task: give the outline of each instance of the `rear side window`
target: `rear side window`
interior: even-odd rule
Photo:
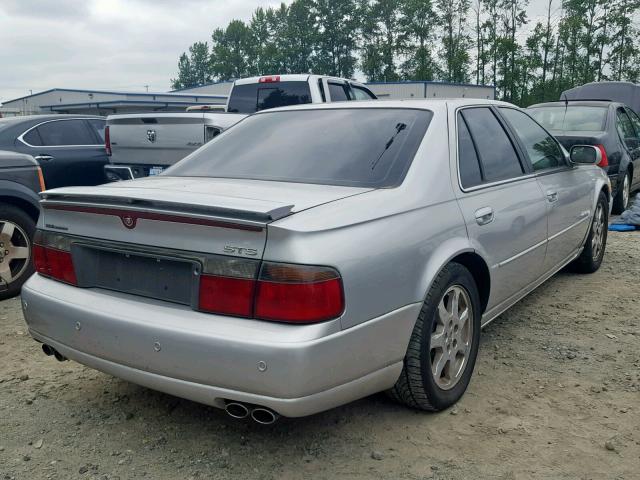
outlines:
[[[351,85],[352,91],[355,98],[353,99],[358,100],[371,100],[376,98],[372,93],[365,89],[361,87],[355,85]]]
[[[432,115],[431,111],[393,108],[336,108],[332,109],[295,110],[278,112],[267,112],[247,117],[163,173],[170,176],[230,178],[375,188],[394,187],[402,182],[429,125]]]
[[[343,83],[332,82],[328,82],[328,85],[331,102],[348,101],[349,97],[347,91],[347,85]]]
[[[628,148],[637,148],[638,141],[636,137],[635,132],[629,117],[622,109],[618,109],[616,113],[617,117],[616,123],[617,129],[621,138],[622,138]]]
[[[474,144],[465,121],[460,112],[458,115],[458,151],[460,178],[461,182],[463,188],[468,188],[482,184],[482,176],[480,168],[479,161]]]
[[[558,105],[559,106],[539,107],[535,107],[528,109],[528,113],[539,123],[549,130],[560,131],[604,131],[606,122],[607,107],[588,106],[576,105],[572,106]]]
[[[513,178],[524,174],[516,151],[507,134],[492,111],[488,107],[463,109],[462,115],[474,144],[477,150],[477,154],[480,161],[483,182],[493,182]]]
[[[500,111],[507,120],[516,133],[526,150],[534,170],[540,170],[560,167],[565,165],[563,153],[555,140],[542,128],[524,113],[518,110],[510,108],[500,108]]]
[[[53,121],[42,124],[37,127],[38,132],[42,140],[42,145],[51,146],[95,145],[97,141],[84,120],[73,120]]]
[[[99,139],[101,144],[105,141],[104,133],[106,124],[106,121],[102,119],[88,119],[87,121],[96,134]]]
[[[636,138],[640,139],[640,119],[637,114],[633,111],[627,108],[627,112],[630,118],[635,130]]]
[[[306,81],[292,81],[288,82],[256,83],[234,86],[230,96],[228,111],[235,113],[243,113],[250,114],[262,110],[291,105],[311,103],[311,94],[309,86]]]
[[[37,128],[33,128],[23,136],[23,140],[30,145],[35,146],[42,146],[43,144]]]

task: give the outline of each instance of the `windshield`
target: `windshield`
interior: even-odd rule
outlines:
[[[311,103],[311,94],[308,82],[304,81],[290,81],[288,82],[260,83],[243,84],[234,86],[229,100],[228,112],[237,113],[246,113],[250,114],[261,110],[285,106]]]
[[[432,118],[432,112],[423,110],[382,108],[352,108],[348,109],[297,110],[259,114],[248,117],[166,171],[165,175],[251,179],[375,188],[396,186],[401,183]]]
[[[549,130],[562,131],[604,131],[607,111],[607,107],[572,105],[565,107],[565,105],[557,105],[559,106],[534,107],[527,110],[529,114],[541,124]]]

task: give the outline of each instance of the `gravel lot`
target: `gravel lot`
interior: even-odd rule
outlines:
[[[0,304],[0,479],[125,479],[132,478],[171,479],[195,478],[280,479],[314,478],[465,479],[640,479],[640,233],[610,233],[608,249],[601,271],[587,277],[562,272],[484,330],[477,368],[468,391],[456,408],[437,414],[410,411],[378,395],[305,419],[284,419],[270,428],[228,418],[224,412],[139,387],[70,362],[60,363],[43,355],[38,344],[27,335],[17,298]]]

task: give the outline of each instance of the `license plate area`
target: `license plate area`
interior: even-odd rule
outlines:
[[[164,171],[164,167],[158,166],[151,166],[149,170],[149,176],[155,176],[160,174]]]
[[[197,294],[197,283],[200,266],[198,262],[156,255],[152,255],[75,244],[71,247],[78,286],[88,288],[100,288],[187,305],[193,305]]]

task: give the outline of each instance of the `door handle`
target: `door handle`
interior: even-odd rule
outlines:
[[[488,224],[492,222],[494,218],[494,213],[492,207],[484,207],[475,211],[475,215],[476,221],[479,225],[484,225]]]
[[[547,191],[546,194],[547,198],[550,203],[556,202],[558,199],[558,193],[554,191]]]
[[[40,162],[48,162],[54,159],[54,157],[49,155],[39,155],[35,157],[36,160]]]

